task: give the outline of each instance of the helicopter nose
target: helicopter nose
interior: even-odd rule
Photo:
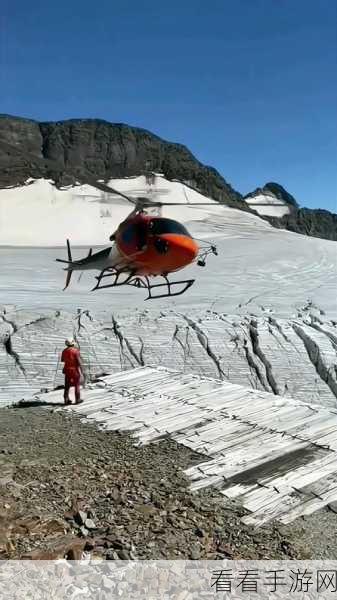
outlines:
[[[184,264],[188,264],[192,262],[196,257],[200,248],[193,238],[185,236],[170,234],[166,234],[161,236],[162,242],[164,242],[170,251],[170,253],[176,256],[178,260]]]
[[[169,242],[165,239],[159,238],[155,240],[154,245],[156,249],[159,254],[165,254],[168,252],[169,248]]]

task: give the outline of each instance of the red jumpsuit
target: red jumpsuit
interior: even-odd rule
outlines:
[[[69,393],[70,387],[75,387],[75,399],[77,403],[80,399],[80,381],[81,377],[80,360],[80,352],[77,348],[73,347],[69,347],[64,349],[62,353],[61,360],[64,364],[63,372],[65,376],[65,380],[64,397],[65,402],[69,402]]]

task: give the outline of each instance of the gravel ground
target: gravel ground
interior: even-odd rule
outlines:
[[[108,559],[239,559],[337,558],[336,543],[337,515],[327,511],[287,526],[276,524],[257,529],[243,525],[239,520],[244,511],[234,503],[226,502],[216,489],[191,494],[182,470],[200,461],[200,456],[169,440],[137,448],[128,436],[110,432],[101,432],[93,425],[81,423],[76,415],[38,407],[0,409],[0,558],[54,558],[58,557],[79,558],[83,551]]]

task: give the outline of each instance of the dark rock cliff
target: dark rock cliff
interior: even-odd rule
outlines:
[[[242,196],[231,187],[215,169],[202,165],[184,145],[167,142],[145,130],[122,124],[111,124],[105,121],[90,119],[85,119],[40,123],[34,121],[3,115],[0,119],[0,187],[11,185],[20,185],[29,177],[41,177],[53,179],[58,186],[74,183],[76,179],[82,182],[89,180],[119,178],[144,174],[148,169],[162,173],[169,179],[179,179],[218,201],[245,208]]]
[[[337,241],[337,214],[322,209],[318,209],[298,208],[300,209],[295,209],[290,213],[280,218],[272,217],[268,217],[269,222],[275,227],[288,230],[306,235],[330,240]]]

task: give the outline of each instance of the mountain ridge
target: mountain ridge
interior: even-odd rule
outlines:
[[[4,187],[9,179],[9,184],[22,183],[29,177],[51,175],[57,186],[75,183],[76,177],[82,179],[84,184],[87,175],[106,180],[114,178],[143,175],[148,169],[161,171],[168,179],[177,179],[191,183],[204,194],[208,194],[214,199],[224,203],[239,202],[244,206],[242,195],[235,191],[214,168],[203,165],[184,145],[169,142],[146,130],[121,123],[115,125],[100,119],[69,119],[65,121],[43,122],[0,114],[0,187]],[[17,160],[17,172],[13,171],[13,160]],[[5,176],[10,168],[10,175]]]
[[[102,178],[105,182],[111,179],[143,175],[151,171],[160,172],[170,181],[177,180],[191,187],[204,195],[228,206],[252,213],[271,223],[274,227],[288,229],[295,232],[331,240],[337,240],[337,215],[321,209],[298,208],[297,200],[278,183],[270,182],[243,197],[241,193],[234,189],[215,168],[202,164],[185,145],[167,141],[145,129],[121,123],[111,123],[103,119],[83,118],[41,122],[24,117],[0,114],[0,188],[21,186],[29,179],[51,179],[57,187],[76,185],[76,181],[88,183]],[[287,215],[277,216],[260,214],[246,201],[259,192],[271,194],[292,208]]]

